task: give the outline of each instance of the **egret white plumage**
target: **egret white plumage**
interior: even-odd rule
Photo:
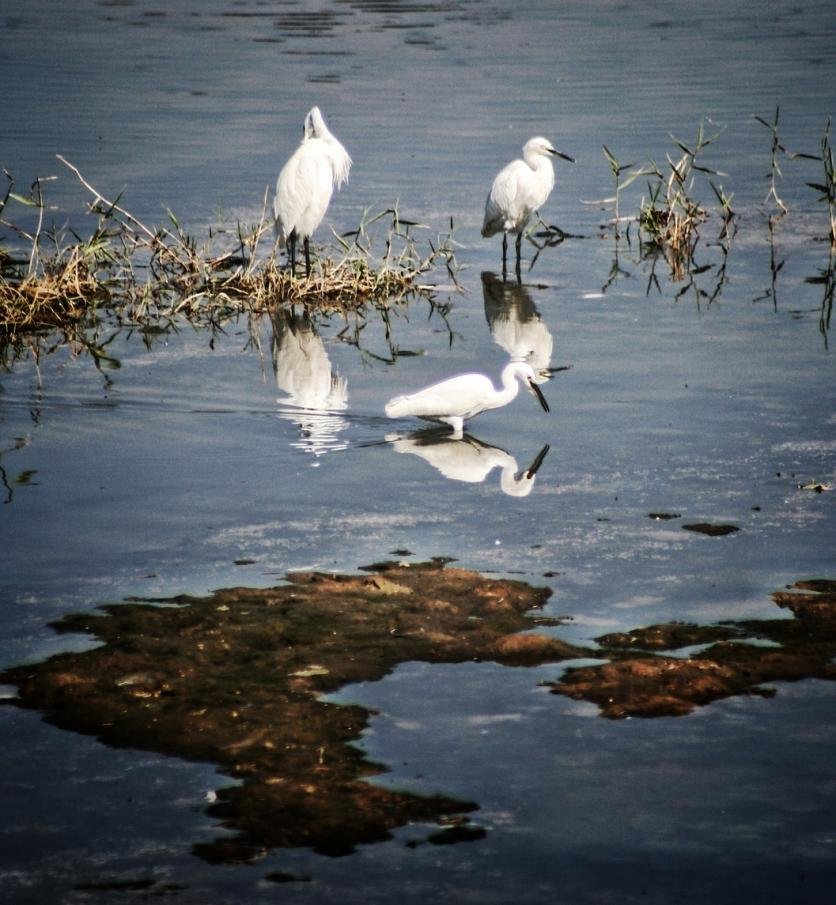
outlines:
[[[303,240],[305,253],[306,273],[310,274],[309,238],[321,222],[327,210],[335,185],[338,189],[347,180],[352,162],[345,148],[329,130],[318,107],[314,106],[305,117],[302,142],[279,173],[273,204],[276,230],[281,244],[287,244],[291,269],[295,268],[296,245],[299,239]]]
[[[272,360],[278,388],[287,395],[278,402],[301,408],[322,412],[344,410],[348,404],[347,380],[333,369],[323,341],[309,315],[305,312],[299,315],[280,306],[271,316],[273,330],[272,347]]]
[[[482,237],[490,237],[499,232],[503,232],[503,275],[506,271],[507,247],[507,232],[516,232],[516,265],[519,270],[522,234],[530,218],[547,200],[553,188],[555,179],[551,157],[555,155],[574,163],[574,158],[556,150],[546,138],[538,136],[530,139],[523,147],[523,158],[514,160],[502,169],[495,178],[486,201],[482,232]]]
[[[549,407],[536,381],[536,376],[530,365],[521,361],[510,361],[501,372],[501,389],[495,389],[491,380],[483,374],[473,373],[456,376],[425,388],[413,394],[395,397],[385,405],[385,414],[391,418],[414,416],[425,420],[448,424],[457,436],[461,436],[466,421],[485,411],[501,407],[511,402],[518,394],[520,381],[526,385],[539,401],[544,411],[549,412]]]

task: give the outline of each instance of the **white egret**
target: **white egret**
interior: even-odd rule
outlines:
[[[511,361],[504,368],[501,374],[502,390],[495,389],[490,379],[483,374],[473,373],[456,376],[425,388],[413,394],[395,397],[385,405],[385,414],[391,418],[414,416],[422,419],[446,424],[453,428],[454,436],[462,437],[464,422],[485,411],[501,407],[509,403],[517,396],[519,388],[518,380],[525,383],[538,400],[545,412],[549,412],[549,407],[536,381],[536,375],[528,363],[520,361]]]
[[[347,181],[352,161],[345,148],[329,130],[318,107],[314,106],[306,115],[302,142],[279,173],[273,204],[276,230],[281,244],[287,244],[291,269],[295,268],[296,243],[300,238],[304,241],[306,273],[310,274],[309,238],[321,222],[328,208],[334,187],[338,188]]]
[[[458,439],[450,435],[439,436],[436,429],[430,428],[405,437],[395,434],[387,435],[386,439],[397,453],[409,453],[421,458],[432,466],[447,479],[469,483],[482,483],[495,468],[500,468],[500,487],[503,493],[516,497],[525,497],[531,492],[539,469],[550,448],[546,444],[527,468],[520,470],[515,458],[503,449],[485,443],[467,434]]]
[[[523,147],[523,159],[516,159],[503,168],[495,178],[486,201],[482,237],[490,237],[501,231],[503,235],[503,275],[506,271],[507,247],[507,235],[508,231],[516,233],[516,267],[519,272],[522,234],[531,216],[545,203],[554,186],[554,171],[550,157],[557,156],[574,163],[574,158],[556,150],[545,137],[532,137]]]

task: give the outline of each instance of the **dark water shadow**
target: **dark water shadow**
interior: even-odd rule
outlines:
[[[815,275],[805,278],[805,284],[820,285],[823,292],[821,304],[817,311],[819,331],[822,336],[825,351],[829,349],[829,333],[833,307],[834,295],[836,288],[836,250],[831,248],[826,267],[822,269]]]
[[[12,445],[0,450],[0,502],[7,505],[13,502],[16,488],[37,485],[38,482],[34,479],[37,474],[36,470],[21,470],[11,475],[3,463],[3,457],[9,453],[26,448],[29,444],[29,437],[16,437]]]
[[[117,339],[126,332],[122,326],[110,319],[94,313],[82,321],[62,327],[48,328],[9,335],[0,330],[0,376],[21,367],[33,368],[39,388],[41,384],[41,366],[57,353],[66,354],[73,360],[85,360],[91,362],[102,377],[105,388],[112,383],[112,374],[121,368],[121,362],[111,349]],[[151,347],[153,337],[150,333],[143,337],[147,348]],[[160,334],[168,331],[161,329]]]

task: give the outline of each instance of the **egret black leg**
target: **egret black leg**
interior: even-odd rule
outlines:
[[[288,252],[291,274],[295,274],[295,263],[296,241],[296,230],[292,230],[288,239]]]
[[[505,280],[507,273],[507,233],[503,231],[503,240],[502,249],[503,253],[502,258],[502,268],[503,280]]]
[[[516,255],[516,265],[517,271],[519,271],[520,265],[521,254],[521,250],[522,232],[518,232],[515,245]]]
[[[310,262],[309,241],[307,235],[304,239],[304,248],[305,256],[306,272],[306,276],[310,276],[311,270]]]

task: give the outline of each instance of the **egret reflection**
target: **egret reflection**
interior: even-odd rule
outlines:
[[[520,469],[516,459],[505,450],[485,443],[468,434],[456,437],[436,428],[429,428],[404,436],[397,434],[387,434],[386,439],[396,452],[412,454],[423,459],[448,479],[470,483],[482,483],[495,468],[500,468],[500,488],[508,496],[525,497],[531,492],[539,469],[549,450],[549,444],[543,447],[527,468]]]
[[[553,348],[553,338],[547,326],[543,321],[527,289],[519,283],[504,281],[492,272],[482,272],[481,277],[482,281],[485,315],[494,341],[514,360],[526,361],[533,368],[538,383],[545,383],[551,376],[550,365]]]
[[[339,436],[349,422],[339,413],[348,407],[347,380],[333,370],[322,339],[307,313],[297,314],[291,310],[280,308],[272,316],[272,362],[278,389],[287,395],[278,399],[281,417],[298,424],[300,440],[291,445],[317,456],[332,451],[346,448],[348,443]]]

